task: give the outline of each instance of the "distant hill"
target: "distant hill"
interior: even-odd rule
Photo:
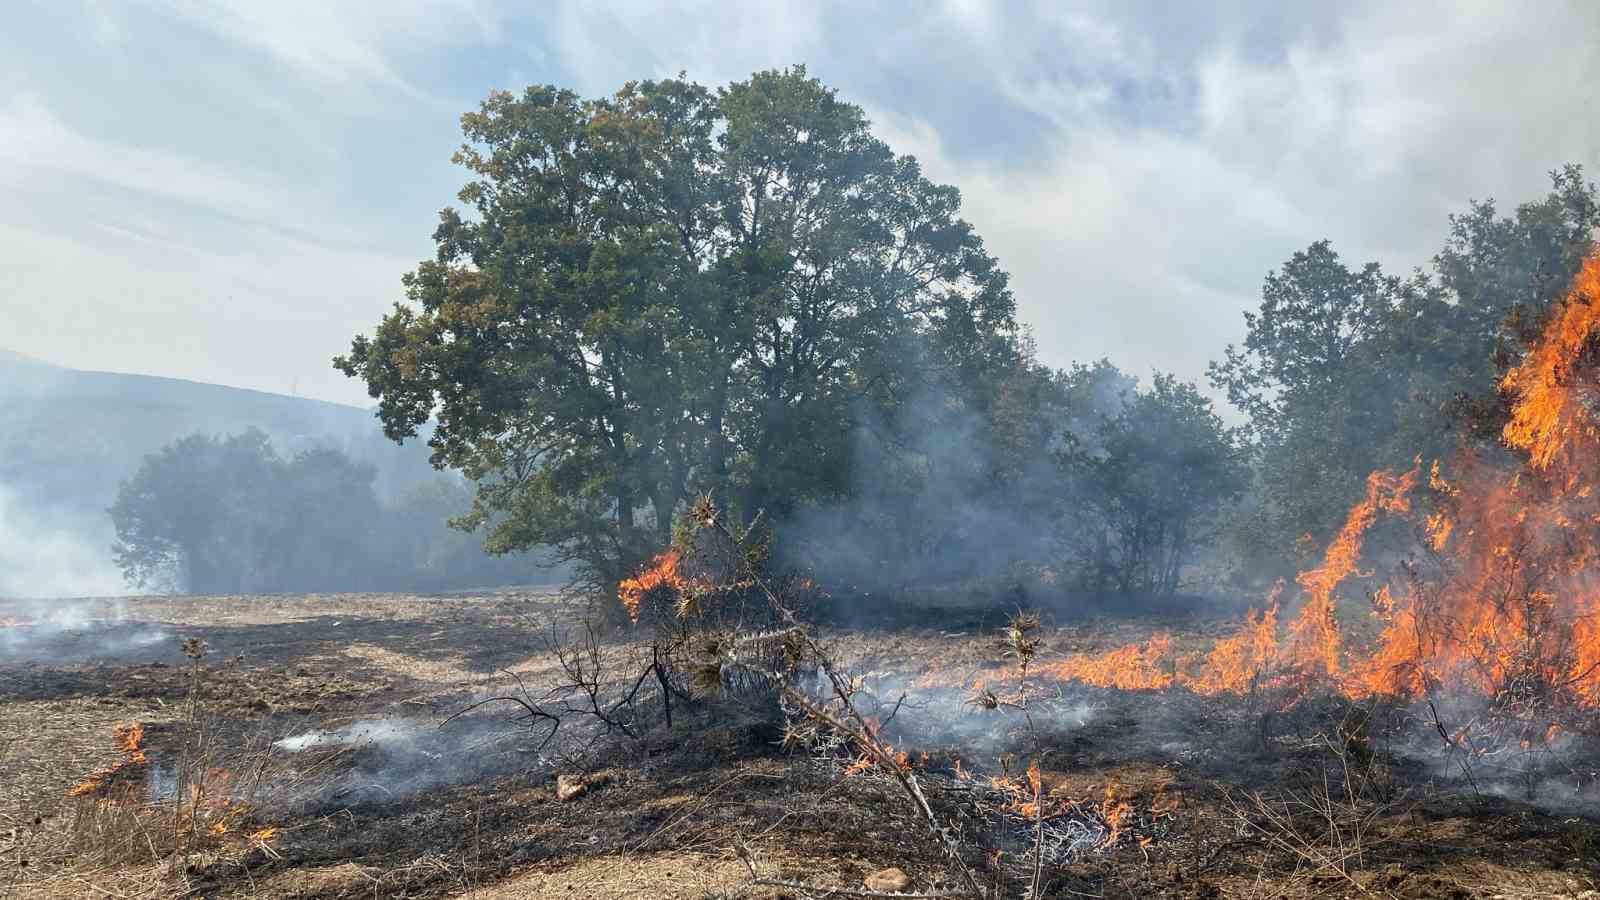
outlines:
[[[56,368],[55,367],[31,357],[0,347],[0,370],[7,366],[27,366]]]
[[[417,440],[400,447],[384,437],[372,411],[352,406],[170,378],[68,369],[0,348],[0,596],[59,596],[123,591],[110,554],[114,533],[107,512],[121,483],[136,471],[145,455],[189,434],[231,435],[254,427],[267,433],[284,456],[315,447],[334,447],[377,468],[376,488],[381,500],[390,501],[441,477],[427,462],[428,448]],[[435,538],[458,560],[467,559],[469,570],[500,584],[528,569],[533,560],[491,560],[472,547],[477,538],[460,534],[455,538]]]
[[[270,435],[281,452],[289,453],[315,446],[333,446],[379,467],[379,493],[385,496],[432,475],[424,445],[397,446],[383,437],[372,412],[358,407],[171,378],[77,370],[43,363],[12,351],[0,350],[0,481],[29,506],[61,514],[101,513],[113,500],[120,481],[131,475],[146,454],[190,433],[229,434],[256,427]]]

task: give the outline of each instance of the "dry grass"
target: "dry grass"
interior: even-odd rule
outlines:
[[[117,758],[110,741],[115,724],[137,718],[149,726],[153,760],[171,766],[185,745],[184,664],[177,658],[166,665],[0,667],[0,897],[174,897],[187,890],[216,897],[586,897],[767,898],[785,892],[748,886],[748,874],[729,849],[746,839],[766,875],[834,888],[854,886],[873,869],[895,865],[927,884],[942,869],[891,791],[868,780],[811,774],[761,739],[715,722],[691,722],[670,733],[652,733],[615,760],[617,778],[569,803],[556,801],[549,777],[536,771],[444,789],[405,802],[355,804],[350,810],[251,823],[281,826],[280,838],[263,847],[235,832],[174,865],[170,804],[145,810],[74,804],[63,793],[81,776]],[[1047,874],[1045,896],[1234,897],[1393,896],[1402,897],[1584,897],[1597,876],[1593,825],[1453,802],[1422,810],[1366,809],[1358,829],[1330,808],[1339,836],[1318,821],[1316,801],[1288,816],[1304,843],[1345,862],[1331,874],[1259,831],[1243,834],[1212,782],[1223,779],[1241,799],[1254,789],[1277,811],[1292,790],[1303,799],[1316,783],[1288,780],[1284,760],[1298,752],[1279,742],[1234,757],[1247,720],[1189,697],[1106,692],[1087,720],[1047,739],[1043,789],[1051,796],[1095,799],[1111,781],[1120,784],[1139,816],[1178,793],[1184,800],[1157,828],[1134,824],[1147,847],[1131,839]],[[523,598],[323,597],[131,601],[126,610],[229,647],[246,651],[244,662],[214,674],[210,749],[194,744],[195,772],[217,766],[262,779],[277,793],[312,792],[338,756],[296,758],[297,770],[261,767],[261,750],[275,738],[380,714],[442,719],[506,667],[536,682],[554,666],[535,637],[554,607]],[[936,666],[950,683],[996,664],[994,631],[969,626],[959,631],[830,632],[827,636],[854,668],[914,673]],[[1196,643],[1222,626],[1165,622],[1042,628],[1039,658],[1126,644],[1162,627]],[[1162,748],[1179,739],[1196,751],[1177,761]]]
[[[84,878],[92,880],[137,858],[138,833],[131,821],[113,822],[110,816],[95,809],[96,802],[69,800],[65,793],[83,775],[117,760],[120,754],[112,748],[113,729],[126,715],[124,710],[89,700],[0,704],[0,733],[10,737],[0,747],[0,889],[9,889],[18,896],[47,896],[46,890],[57,891]]]
[[[700,900],[709,896],[755,898],[772,896],[774,891],[747,887],[748,875],[743,864],[731,856],[691,853],[654,853],[622,859],[610,858],[586,860],[550,871],[532,871],[462,895],[483,900],[550,900],[585,897],[597,900],[624,900],[628,898],[653,897],[665,900]],[[785,868],[817,872],[828,868],[830,860],[791,858],[783,860]]]

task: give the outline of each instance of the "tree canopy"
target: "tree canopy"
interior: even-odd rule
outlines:
[[[1248,416],[1248,431],[1258,455],[1256,519],[1251,540],[1257,552],[1285,559],[1295,541],[1315,547],[1335,529],[1371,470],[1407,466],[1416,455],[1438,459],[1465,436],[1494,437],[1503,418],[1496,382],[1519,348],[1573,278],[1600,225],[1600,198],[1575,165],[1551,173],[1552,189],[1544,198],[1518,206],[1512,215],[1500,216],[1494,201],[1480,201],[1450,219],[1448,238],[1430,268],[1403,278],[1385,274],[1376,262],[1350,269],[1325,241],[1316,242],[1266,277],[1258,310],[1244,314],[1247,333],[1242,347],[1230,346],[1209,371],[1211,382]]]
[[[1375,263],[1349,265],[1326,240],[1313,242],[1266,277],[1259,307],[1245,315],[1246,336],[1208,369],[1209,380],[1247,419],[1230,429],[1196,387],[1159,372],[1144,389],[1108,361],[1056,372],[1038,362],[1002,270],[960,212],[960,195],[875,138],[864,112],[795,66],[712,89],[683,78],[630,82],[609,97],[587,99],[552,85],[493,95],[461,121],[466,140],[454,158],[470,179],[434,230],[435,253],[404,277],[406,298],[334,363],[366,384],[388,437],[402,442],[426,432],[434,466],[462,471],[476,486],[471,510],[457,524],[485,530],[485,547],[501,554],[549,544],[606,592],[669,541],[675,516],[704,493],[747,525],[762,515],[781,534],[780,553],[863,589],[995,573],[1014,562],[1075,572],[1074,584],[1098,591],[1173,593],[1198,551],[1225,530],[1248,569],[1273,574],[1335,529],[1371,471],[1445,453],[1461,436],[1492,434],[1498,420],[1497,377],[1591,246],[1600,203],[1576,166],[1553,172],[1551,193],[1503,217],[1489,200],[1450,220],[1448,240],[1429,268],[1398,277]]]
[[[326,590],[368,590],[482,587],[533,581],[545,559],[536,557],[500,561],[488,558],[463,535],[446,528],[446,520],[469,509],[470,497],[454,477],[418,485],[391,503],[381,503],[373,488],[375,467],[357,462],[335,448],[310,448],[285,459],[262,432],[253,430],[230,436],[191,435],[150,454],[122,486],[109,512],[118,537],[113,556],[130,584],[208,594]]]
[[[713,491],[746,519],[845,494],[850,471],[852,434],[864,420],[893,421],[896,404],[934,388],[965,402],[998,367],[1016,366],[1022,357],[1006,276],[959,213],[959,192],[926,180],[914,158],[896,155],[872,134],[864,113],[797,68],[761,73],[714,91],[681,79],[629,83],[612,97],[586,100],[551,86],[494,95],[462,120],[467,142],[454,158],[475,177],[458,195],[466,210],[446,209],[435,235],[437,254],[406,277],[407,299],[335,364],[367,382],[389,436],[404,440],[435,415],[434,463],[461,469],[479,483],[474,523],[489,525],[487,545],[500,552],[551,543],[585,564],[598,583],[614,582],[666,537],[675,511],[697,492]]]
[[[1067,502],[1077,505],[1076,514],[1064,521],[1069,546],[1076,547],[1081,582],[1100,590],[1167,595],[1175,593],[1194,548],[1206,545],[1223,509],[1243,493],[1248,475],[1244,446],[1235,430],[1227,428],[1197,387],[1157,372],[1146,390],[1130,388],[1087,412],[1082,438],[1072,432],[1061,454],[1071,492]],[[1077,367],[1067,378],[1078,396],[1095,396],[1097,385],[1132,382],[1106,362],[1094,367]]]

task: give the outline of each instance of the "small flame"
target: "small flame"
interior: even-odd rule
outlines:
[[[124,754],[132,761],[142,763],[147,761],[143,751],[145,736],[145,728],[142,722],[135,721],[130,723],[117,724],[114,729],[113,747]]]
[[[619,585],[618,597],[628,614],[631,622],[637,623],[645,601],[655,591],[666,589],[676,593],[683,591],[687,583],[679,574],[677,569],[681,554],[675,549],[669,549],[654,557],[650,566],[633,578],[624,579]]]
[[[144,752],[144,723],[135,721],[128,723],[119,723],[114,727],[112,745],[114,750],[122,754],[121,758],[86,775],[66,792],[67,797],[79,798],[97,795],[106,792],[113,784],[122,783],[125,788],[122,799],[127,799],[135,793],[133,787],[142,782],[145,773],[142,768],[148,761]]]
[[[1101,844],[1107,848],[1115,846],[1121,837],[1125,823],[1133,809],[1128,797],[1128,793],[1119,781],[1115,779],[1107,783],[1099,808],[1099,812],[1106,825],[1107,833]]]

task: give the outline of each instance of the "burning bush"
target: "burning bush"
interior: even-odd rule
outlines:
[[[670,600],[675,601],[678,595],[687,587],[687,582],[678,574],[678,565],[681,555],[674,547],[655,556],[647,567],[636,576],[625,579],[620,583],[618,594],[619,600],[631,621],[637,624],[644,607],[648,604]]]
[[[1570,727],[1587,727],[1600,700],[1600,592],[1596,580],[1600,532],[1600,266],[1600,254],[1591,257],[1531,348],[1500,382],[1511,411],[1496,449],[1464,447],[1448,465],[1435,462],[1423,480],[1421,462],[1405,473],[1375,472],[1317,566],[1297,576],[1302,600],[1286,628],[1279,629],[1279,590],[1232,635],[1203,654],[1179,655],[1163,637],[1093,657],[1074,657],[1046,664],[1042,672],[1101,686],[1148,690],[1179,686],[1203,693],[1247,693],[1267,684],[1289,689],[1295,698],[1320,689],[1352,698],[1382,696],[1430,702],[1440,693],[1477,698],[1482,716],[1475,728],[1524,748],[1547,745]],[[1361,570],[1367,536],[1384,515],[1411,528],[1400,562],[1372,572]],[[1350,629],[1336,592],[1353,577],[1367,582],[1371,614],[1368,625]]]

